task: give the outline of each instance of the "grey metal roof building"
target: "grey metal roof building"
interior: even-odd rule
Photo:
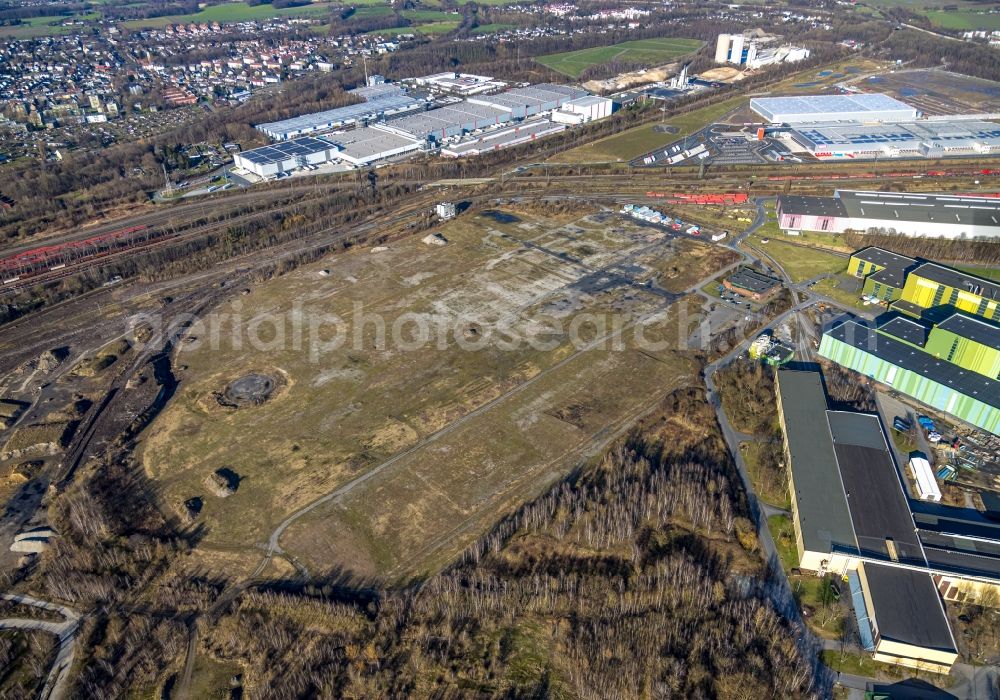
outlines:
[[[818,230],[819,222],[824,222],[824,231],[830,232],[884,230],[911,236],[954,238],[1000,238],[1000,201],[994,198],[956,195],[843,190],[837,190],[832,197],[821,197],[780,195],[777,204],[780,226],[787,229]]]
[[[805,216],[845,217],[846,213],[842,202],[836,197],[789,195],[781,194],[778,198],[778,207],[782,214],[787,214]]]
[[[923,648],[953,652],[958,651],[936,587],[931,577],[925,573],[883,565],[865,563],[864,568],[865,580],[874,609],[869,611],[878,630],[880,641],[890,641]]]
[[[981,121],[897,121],[893,123],[868,124],[860,119],[844,123],[832,121],[798,122],[790,132],[792,139],[807,152],[819,158],[844,157],[865,159],[895,157],[910,157],[929,158],[953,155],[981,155],[1000,151],[1000,124]]]
[[[732,274],[726,279],[730,284],[741,289],[747,290],[758,295],[763,295],[780,286],[781,281],[766,275],[750,268],[743,268]]]
[[[417,141],[377,127],[355,128],[343,134],[331,135],[326,139],[340,147],[335,156],[355,166],[361,166],[421,150],[421,143]]]
[[[751,98],[750,108],[772,123],[794,124],[808,122],[863,121],[872,122],[892,122],[914,120],[921,116],[918,110],[887,95],[862,93],[847,95],[816,95]]]
[[[930,328],[924,324],[906,316],[898,315],[882,323],[880,327],[882,331],[907,342],[923,347],[926,343],[930,332]]]
[[[881,267],[898,267],[903,269],[907,266],[914,263],[915,259],[875,246],[869,246],[853,253],[852,256],[875,264]]]
[[[995,409],[1000,409],[1000,382],[973,371],[967,370],[903,343],[886,333],[879,332],[850,318],[826,331],[823,335],[859,350],[876,359],[914,373],[952,391],[974,399]]]
[[[469,102],[491,107],[508,112],[514,118],[522,118],[557,109],[569,101],[590,95],[587,91],[582,89],[568,86],[551,84],[540,84],[522,88],[515,88],[496,95],[469,97]]]
[[[255,126],[274,140],[285,140],[306,134],[331,130],[363,121],[368,121],[411,112],[423,108],[423,102],[396,91],[374,96],[368,101],[315,113],[307,114],[276,122],[259,124]],[[384,86],[373,86],[379,88]]]
[[[834,196],[842,203],[847,215],[853,219],[905,224],[943,225],[963,227],[971,236],[973,232],[1000,228],[1000,200],[983,197],[968,197],[939,194],[918,194],[864,191],[838,190]]]
[[[468,132],[504,123],[511,119],[511,115],[506,111],[466,101],[389,121],[382,127],[420,141],[429,138],[439,141]]]
[[[965,290],[990,299],[1000,299],[1000,284],[931,262],[925,262],[912,270],[910,274],[915,274],[925,279],[957,289]]]
[[[839,473],[827,416],[827,402],[821,375],[817,372],[782,369],[777,374],[778,399],[791,479],[794,509],[803,548],[815,552],[830,552],[836,549],[857,550],[857,544],[844,490]]]
[[[907,500],[898,477],[894,460],[877,415],[838,411],[827,411],[827,419],[829,423],[837,465],[846,495],[855,536],[861,555],[866,557],[915,565],[925,565],[926,561],[916,535]],[[893,552],[887,544],[891,539]]]
[[[976,317],[969,316],[962,313],[953,313],[938,324],[937,327],[973,341],[994,348],[1000,348],[1000,326],[995,325]]]
[[[446,156],[457,157],[476,155],[489,151],[511,147],[532,140],[565,130],[565,125],[552,123],[547,120],[540,120],[510,124],[448,145],[442,148],[441,153]]]

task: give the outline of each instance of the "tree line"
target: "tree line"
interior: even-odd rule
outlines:
[[[203,626],[198,654],[241,667],[248,697],[455,697],[473,692],[478,697],[676,697],[691,698],[808,697],[814,693],[813,660],[803,657],[792,630],[770,602],[777,584],[761,559],[745,496],[702,390],[691,386],[674,392],[628,436],[616,442],[603,456],[503,519],[445,571],[397,589],[336,570],[307,582],[276,582],[247,589]],[[72,693],[93,697],[117,697],[137,688],[164,687],[185,657],[188,621],[216,606],[227,583],[192,571],[182,558],[198,540],[197,528],[182,532],[177,523],[162,515],[140,469],[124,455],[91,468],[49,506],[61,536],[26,582],[89,613],[81,630]]]

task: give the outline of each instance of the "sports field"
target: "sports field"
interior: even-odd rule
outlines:
[[[680,56],[696,51],[704,43],[699,40],[679,38],[661,38],[630,41],[605,47],[598,47],[537,57],[536,61],[556,71],[576,79],[584,71],[592,66],[608,63],[617,60],[630,63],[644,63],[650,66],[662,64]]]

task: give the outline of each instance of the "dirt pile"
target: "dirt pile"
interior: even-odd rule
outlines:
[[[206,476],[204,483],[209,492],[220,498],[226,498],[235,494],[239,484],[239,476],[234,472],[227,468],[221,468]],[[200,511],[200,498],[198,511]]]

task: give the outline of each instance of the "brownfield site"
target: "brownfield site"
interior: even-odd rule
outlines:
[[[181,516],[197,517],[206,529],[199,551],[207,562],[226,560],[229,571],[251,571],[274,531],[290,515],[328,496],[282,531],[276,542],[288,558],[272,564],[287,572],[289,561],[312,572],[340,566],[360,574],[396,577],[422,573],[439,567],[509,510],[591,456],[698,369],[692,354],[678,348],[677,312],[688,304],[682,293],[733,260],[730,251],[637,225],[606,210],[564,214],[530,211],[467,213],[423,240],[415,237],[386,248],[360,250],[312,265],[262,285],[222,306],[213,318],[193,326],[178,357],[181,383],[177,396],[155,422],[142,449],[144,466],[166,503]],[[330,345],[337,332],[344,341],[337,349],[314,347],[312,337]],[[664,343],[636,345],[636,327],[646,340]],[[190,512],[195,498],[201,512]]]

